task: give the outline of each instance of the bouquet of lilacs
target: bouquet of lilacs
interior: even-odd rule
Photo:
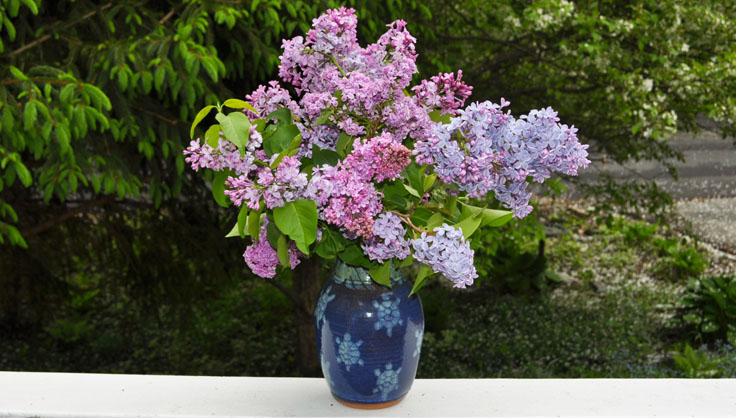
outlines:
[[[464,104],[473,89],[462,81],[462,72],[439,74],[410,88],[412,77],[417,73],[415,43],[403,20],[394,21],[376,43],[361,48],[356,37],[357,18],[353,9],[339,8],[316,18],[307,36],[283,41],[279,78],[292,86],[295,97],[275,80],[246,96],[246,100],[230,99],[221,105],[204,107],[195,118],[191,132],[215,108],[217,122],[183,152],[194,170],[205,168],[215,172],[211,190],[219,204],[239,206],[238,222],[228,236],[249,237],[251,243],[244,251],[245,262],[258,277],[273,278],[279,266],[293,269],[306,257],[339,258],[346,263],[368,269],[374,281],[389,286],[391,264],[421,263],[414,292],[434,273],[439,273],[461,288],[471,285],[477,276],[469,239],[482,226],[499,226],[513,217],[522,218],[531,212],[529,181],[543,182],[553,171],[576,176],[578,168],[588,166],[586,146],[579,143],[574,127],[561,124],[553,108],[535,110],[517,118],[510,114],[507,101]],[[490,193],[509,210],[495,210],[469,204],[470,200]]]

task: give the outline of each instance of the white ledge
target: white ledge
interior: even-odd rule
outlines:
[[[704,380],[672,379],[459,379],[417,380],[402,403],[388,409],[369,411],[350,409],[332,399],[324,379],[298,378],[212,377],[0,372],[0,417],[232,417],[292,416],[301,417],[567,417],[736,417],[736,379]]]

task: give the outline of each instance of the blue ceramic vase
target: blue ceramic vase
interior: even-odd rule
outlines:
[[[422,305],[418,295],[409,296],[412,286],[396,267],[391,269],[391,288],[377,284],[370,278],[368,270],[346,264],[338,259],[335,269],[322,288],[315,310],[316,335],[322,370],[334,397],[348,406],[362,408],[382,408],[398,403],[408,392],[415,378],[420,355],[424,326]]]

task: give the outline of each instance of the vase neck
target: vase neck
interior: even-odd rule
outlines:
[[[339,283],[350,283],[363,286],[378,286],[378,284],[373,281],[370,275],[369,270],[363,267],[351,265],[338,258],[335,267],[332,279]],[[396,263],[392,261],[385,261],[391,263],[391,272],[390,274],[392,283],[402,278]]]

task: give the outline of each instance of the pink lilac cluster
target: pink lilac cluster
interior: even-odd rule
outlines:
[[[239,151],[235,145],[228,141],[220,138],[216,149],[206,143],[200,145],[200,138],[190,142],[190,146],[182,152],[186,157],[185,161],[190,164],[196,172],[201,168],[207,168],[215,171],[230,170],[236,173],[245,175],[255,169],[254,159],[253,155],[247,154],[242,159]],[[256,138],[261,138],[259,133]]]
[[[362,247],[364,252],[371,260],[375,260],[381,263],[394,258],[402,260],[409,256],[410,252],[409,242],[405,238],[406,231],[402,225],[401,219],[395,213],[390,212],[380,214],[373,224],[373,237],[366,240]]]
[[[341,163],[334,167],[327,165],[315,168],[312,177],[305,193],[305,197],[314,200],[318,207],[320,219],[345,230],[349,236],[370,238],[373,233],[374,217],[382,211],[383,207],[381,202],[382,194],[376,190],[374,183],[364,178],[358,172],[348,169]]]
[[[269,167],[262,167],[258,168],[255,181],[245,175],[234,177],[228,177],[225,183],[228,188],[225,193],[238,207],[245,203],[249,209],[258,209],[262,198],[268,210],[282,206],[286,203],[302,198],[308,184],[307,174],[300,172],[301,161],[297,158],[288,156],[283,158],[274,173]]]
[[[497,199],[513,210],[516,217],[522,218],[532,211],[529,201],[531,195],[527,190],[529,176],[536,182],[542,182],[554,172],[576,175],[578,169],[586,167],[589,163],[586,145],[580,145],[576,135],[577,128],[558,123],[557,113],[550,108],[535,110],[517,119],[502,109],[510,104],[502,99],[500,104],[488,102],[471,104],[447,125],[436,124],[433,137],[415,144],[416,161],[421,164],[432,164],[435,171],[443,182],[456,184],[471,197],[480,197],[492,190]]]
[[[273,278],[276,272],[276,268],[279,264],[277,251],[270,245],[267,239],[267,232],[268,218],[265,218],[257,242],[247,247],[243,255],[245,261],[249,268],[257,275],[264,278]],[[299,252],[297,248],[292,243],[288,251],[289,254],[290,268],[293,269],[300,263]]]
[[[462,71],[458,70],[457,77],[452,73],[441,73],[437,76],[433,76],[430,80],[422,80],[421,84],[412,88],[416,99],[423,105],[428,108],[439,108],[443,114],[457,115],[459,108],[463,106],[466,100],[471,95],[473,88],[465,83],[461,81],[462,75]]]
[[[247,100],[259,113],[255,113],[249,110],[245,110],[246,116],[251,120],[264,118],[277,109],[286,108],[290,110],[292,114],[301,115],[301,110],[298,105],[291,97],[289,92],[280,86],[277,81],[272,81],[268,83],[268,87],[262,85],[250,94],[246,95]]]
[[[470,248],[470,243],[466,241],[461,230],[448,225],[444,224],[433,229],[433,236],[424,231],[419,239],[413,239],[411,243],[416,260],[430,266],[434,272],[439,273],[455,283],[454,287],[463,288],[474,283],[474,279],[478,277],[476,270],[473,264],[474,252]]]
[[[394,140],[393,135],[385,131],[382,135],[371,138],[364,143],[362,143],[360,138],[355,139],[352,153],[346,157],[343,163],[345,168],[352,171],[364,179],[380,182],[388,179],[392,180],[398,177],[402,171],[411,161],[411,151],[402,144]]]
[[[312,124],[320,114],[319,110],[332,110],[328,125],[339,129],[337,136],[330,132],[330,139],[338,137],[340,130],[352,136],[361,136],[367,133],[362,123],[369,121],[382,123],[392,129],[395,139],[401,143],[408,134],[415,139],[425,139],[431,132],[432,122],[427,113],[427,109],[417,98],[406,96],[404,92],[417,70],[416,63],[415,39],[406,29],[406,22],[399,20],[388,25],[388,31],[375,43],[363,48],[357,43],[357,20],[354,9],[340,8],[329,12],[315,20],[313,26],[306,39],[299,37],[284,41],[279,74],[281,79],[294,85],[298,93],[302,94],[299,104],[306,119],[298,124],[302,131],[307,154],[311,148],[307,141],[322,137],[309,132],[324,125],[316,126]],[[335,141],[322,141],[321,145],[333,149]],[[339,90],[340,98],[339,106],[333,99]],[[456,83],[450,89],[465,91]],[[450,80],[446,75],[442,75],[442,80]]]

